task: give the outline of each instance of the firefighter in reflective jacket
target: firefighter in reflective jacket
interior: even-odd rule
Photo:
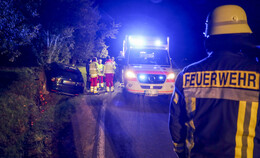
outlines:
[[[108,55],[107,59],[106,63],[105,61],[104,69],[106,84],[106,90],[107,92],[112,91],[112,92],[114,91],[114,87],[113,80],[116,67],[115,66],[113,62]]]
[[[91,83],[90,92],[96,94],[98,93],[97,88],[97,83],[99,70],[98,67],[97,59],[95,56],[89,66],[90,77]]]
[[[102,59],[99,59],[98,66],[99,71],[98,76],[98,88],[101,88],[99,87],[104,88],[103,78],[104,76],[104,65],[102,63]]]
[[[180,73],[177,78],[174,92],[170,104],[169,127],[175,151],[179,157],[206,158],[260,158],[260,123],[259,100],[259,79],[260,65],[253,50],[257,48],[251,40],[252,32],[247,23],[247,18],[244,10],[240,7],[236,5],[225,5],[216,8],[207,18],[205,34],[205,46],[209,55],[202,60],[186,67]]]

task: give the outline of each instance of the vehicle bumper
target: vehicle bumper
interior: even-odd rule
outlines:
[[[66,86],[62,85],[60,86],[54,85],[51,87],[51,91],[54,92],[65,94],[75,95],[80,94],[84,92],[84,87],[78,86]]]
[[[128,92],[138,94],[144,94],[149,96],[166,95],[171,95],[173,91],[174,87],[174,83],[172,82],[166,82],[162,84],[142,84],[138,82],[134,81],[128,81],[125,86]]]

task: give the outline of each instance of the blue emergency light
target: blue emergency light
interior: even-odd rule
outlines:
[[[153,46],[151,45],[156,46],[162,46],[163,44],[161,40],[160,39],[156,39],[146,38],[142,36],[130,36],[128,37],[130,44],[130,45],[140,47],[148,45]]]
[[[142,37],[135,37],[129,36],[129,41],[131,45],[138,46],[144,46],[145,44],[145,39]]]

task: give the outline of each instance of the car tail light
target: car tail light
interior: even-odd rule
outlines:
[[[55,82],[56,80],[56,78],[54,77],[50,79],[52,80],[50,81]]]

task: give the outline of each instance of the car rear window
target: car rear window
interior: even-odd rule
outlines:
[[[72,71],[68,69],[64,69],[66,70],[60,71],[59,70],[58,75],[63,77],[64,78],[70,79],[74,81],[79,81],[77,82],[82,81],[83,81],[83,79],[81,73],[77,71],[72,70]]]

